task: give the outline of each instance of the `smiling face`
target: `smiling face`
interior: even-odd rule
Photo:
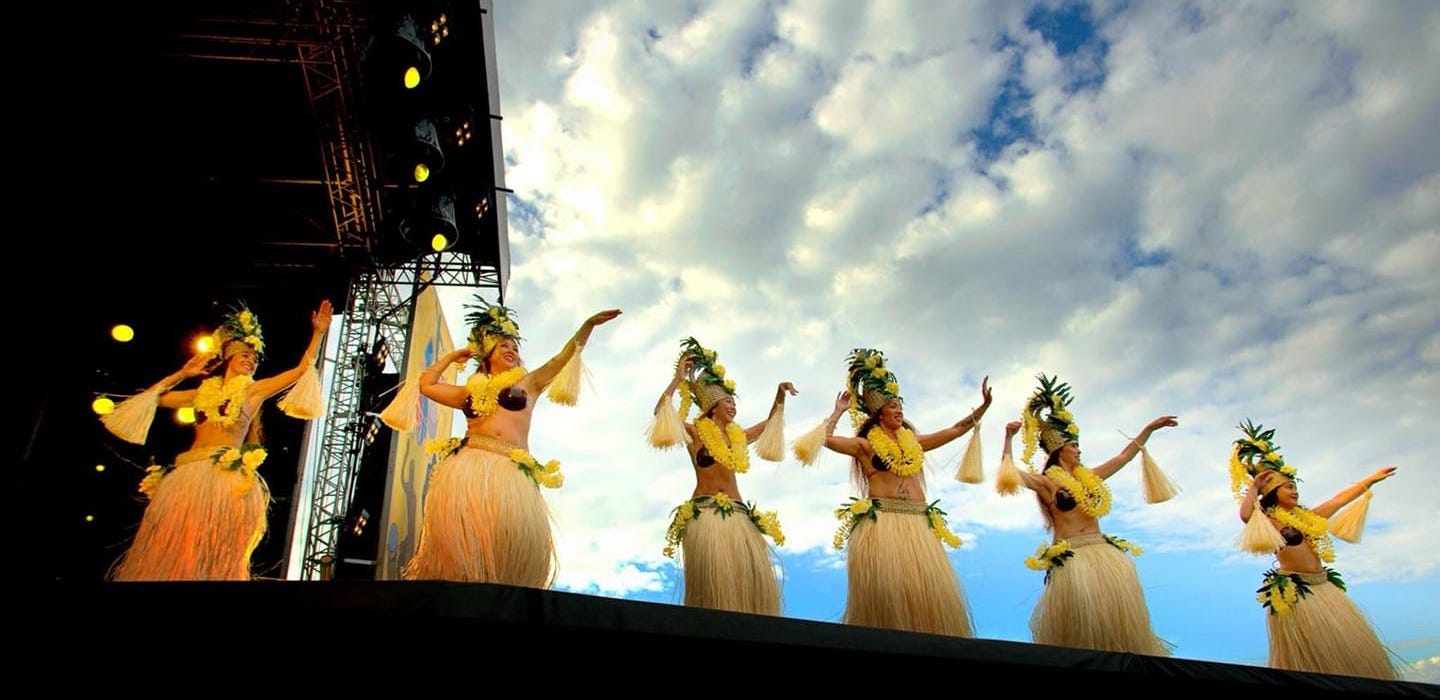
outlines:
[[[904,424],[904,414],[902,402],[898,399],[892,399],[881,407],[879,421],[880,425],[892,431],[900,429]]]
[[[733,396],[727,395],[716,402],[711,411],[712,418],[719,424],[724,425],[733,421],[736,415],[736,402]]]
[[[1080,450],[1077,443],[1073,441],[1068,441],[1059,449],[1059,461],[1062,466],[1068,469],[1081,464],[1080,457]]]
[[[228,358],[226,362],[226,376],[253,376],[258,366],[258,357],[256,353],[241,341],[232,341],[231,345],[227,346]],[[244,349],[235,349],[239,347]]]
[[[513,340],[507,338],[500,341],[492,351],[485,362],[490,374],[497,374],[521,365],[521,359],[518,344]]]

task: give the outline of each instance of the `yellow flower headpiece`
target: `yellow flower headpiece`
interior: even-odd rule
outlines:
[[[265,347],[262,328],[257,318],[244,302],[240,302],[227,313],[212,335],[214,346],[226,360],[243,349],[248,349],[254,352],[258,359],[263,359]],[[237,341],[244,344],[233,344]]]
[[[681,351],[677,360],[677,365],[688,358],[694,361],[682,387],[682,402],[681,419],[685,419],[689,403],[693,402],[700,410],[702,414],[709,411],[717,402],[728,396],[732,397],[736,395],[734,380],[725,378],[725,367],[716,362],[718,356],[714,350],[705,348],[692,336],[681,341]]]
[[[475,351],[474,359],[477,365],[481,365],[499,343],[507,338],[519,344],[523,339],[519,334],[517,324],[514,319],[515,313],[512,309],[501,305],[492,305],[478,295],[475,295],[476,304],[467,304],[465,308],[473,310],[466,314],[465,319],[471,328],[468,340],[471,349]]]
[[[1297,472],[1294,466],[1287,464],[1277,445],[1273,441],[1275,429],[1267,429],[1247,419],[1237,426],[1244,436],[1234,441],[1230,466],[1232,492],[1238,497],[1260,473],[1270,470],[1278,471],[1289,479],[1298,481]],[[1272,479],[1267,485],[1262,497],[1280,486],[1285,480]]]
[[[853,423],[858,426],[869,416],[873,415],[891,400],[902,400],[898,379],[887,367],[883,351],[869,348],[858,348],[852,350],[847,359],[847,387],[852,397],[850,410]]]
[[[1027,401],[1022,416],[1022,438],[1025,448],[1022,458],[1025,463],[1030,464],[1038,442],[1048,454],[1069,442],[1079,443],[1079,429],[1068,407],[1072,400],[1069,384],[1059,382],[1058,377],[1048,377],[1042,373],[1037,376],[1040,385]]]

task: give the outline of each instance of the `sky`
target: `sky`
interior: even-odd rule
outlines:
[[[1101,527],[1145,548],[1135,561],[1157,631],[1182,658],[1264,665],[1268,641],[1254,590],[1273,560],[1241,554],[1226,462],[1242,419],[1273,427],[1287,461],[1299,467],[1301,502],[1314,505],[1387,464],[1399,471],[1376,489],[1362,543],[1335,543],[1349,591],[1417,680],[1440,681],[1440,553],[1430,547],[1440,469],[1428,456],[1440,383],[1440,183],[1440,5],[1432,2],[972,2],[796,0],[657,3],[582,1],[495,4],[512,265],[506,300],[518,313],[527,364],[539,366],[596,310],[621,308],[622,317],[596,330],[584,356],[590,374],[578,406],[538,405],[529,444],[536,458],[560,460],[566,485],[546,494],[556,516],[561,590],[679,605],[678,566],[660,554],[671,511],[695,486],[686,455],[649,448],[643,433],[686,335],[715,350],[739,389],[739,421],[761,421],[779,381],[798,387],[785,412],[788,440],[827,416],[852,347],[882,348],[900,381],[908,418],[923,432],[950,425],[980,403],[980,379],[989,376],[995,401],[979,428],[987,481],[969,486],[952,478],[969,436],[929,454],[927,499],[939,499],[964,547],[951,554],[982,638],[1024,641],[1043,577],[1022,564],[1047,537],[1033,497],[1000,498],[993,490],[1004,430],[1044,371],[1072,384],[1086,462],[1103,462],[1153,417],[1176,414],[1180,425],[1152,437],[1150,453],[1183,490],[1166,504],[1143,504],[1138,460],[1110,480],[1115,505]],[[831,547],[834,508],[851,495],[846,459],[829,452],[813,466],[755,460],[739,481],[743,497],[780,515],[785,616],[836,622],[845,608],[845,559]],[[441,295],[458,342],[468,289],[448,288]]]

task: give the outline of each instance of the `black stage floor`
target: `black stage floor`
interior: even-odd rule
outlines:
[[[323,696],[342,685],[372,695],[399,682],[403,690],[453,689],[548,696],[562,688],[588,689],[601,695],[697,697],[844,694],[882,690],[1023,698],[1059,693],[1069,697],[1156,692],[1247,698],[1275,692],[1298,693],[1305,698],[1374,696],[1440,698],[1440,686],[1291,672],[1249,666],[1051,647],[1008,641],[951,638],[812,621],[713,611],[579,594],[485,584],[375,581],[317,582],[257,581],[234,583],[55,583],[49,610],[27,610],[22,597],[17,612],[36,629],[15,636],[23,658],[39,650],[38,659],[58,660],[67,670],[46,673],[48,689],[116,687],[112,671],[147,689],[154,683],[184,683],[193,690],[242,692],[249,696],[298,694],[284,679],[294,675]],[[22,673],[39,669],[21,663]]]

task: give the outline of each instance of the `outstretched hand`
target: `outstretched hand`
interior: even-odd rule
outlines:
[[[616,318],[622,314],[622,311],[618,309],[611,309],[596,313],[586,320],[585,325],[592,328],[608,322]]]
[[[312,313],[312,329],[316,332],[322,333],[328,330],[332,320],[333,310],[331,303],[328,299],[322,301],[318,309]]]
[[[778,385],[777,392],[782,398],[787,393],[792,396],[798,395],[798,391],[791,382],[783,382]]]
[[[687,356],[682,361],[677,364],[675,376],[676,380],[683,380],[688,377],[694,365],[694,358]]]
[[[988,374],[982,381],[981,389],[982,399],[982,408],[988,408],[992,401],[992,391],[988,386]]]
[[[1178,421],[1176,416],[1161,416],[1148,424],[1145,429],[1152,431],[1167,427],[1174,427],[1178,425]]]
[[[179,373],[186,378],[192,378],[204,375],[210,371],[215,365],[220,356],[213,352],[200,352],[190,358],[182,368]]]
[[[1022,426],[1021,421],[1011,421],[1005,425],[1005,434],[1007,439],[1011,438],[1021,430]]]
[[[834,406],[834,410],[839,411],[848,410],[851,400],[851,392],[848,390],[842,390],[837,396]]]
[[[476,353],[475,348],[468,346],[455,350],[450,353],[451,360],[451,364],[461,364],[473,357]]]
[[[1372,485],[1386,479],[1395,474],[1397,468],[1394,466],[1388,466],[1379,470],[1369,477],[1368,481]]]

